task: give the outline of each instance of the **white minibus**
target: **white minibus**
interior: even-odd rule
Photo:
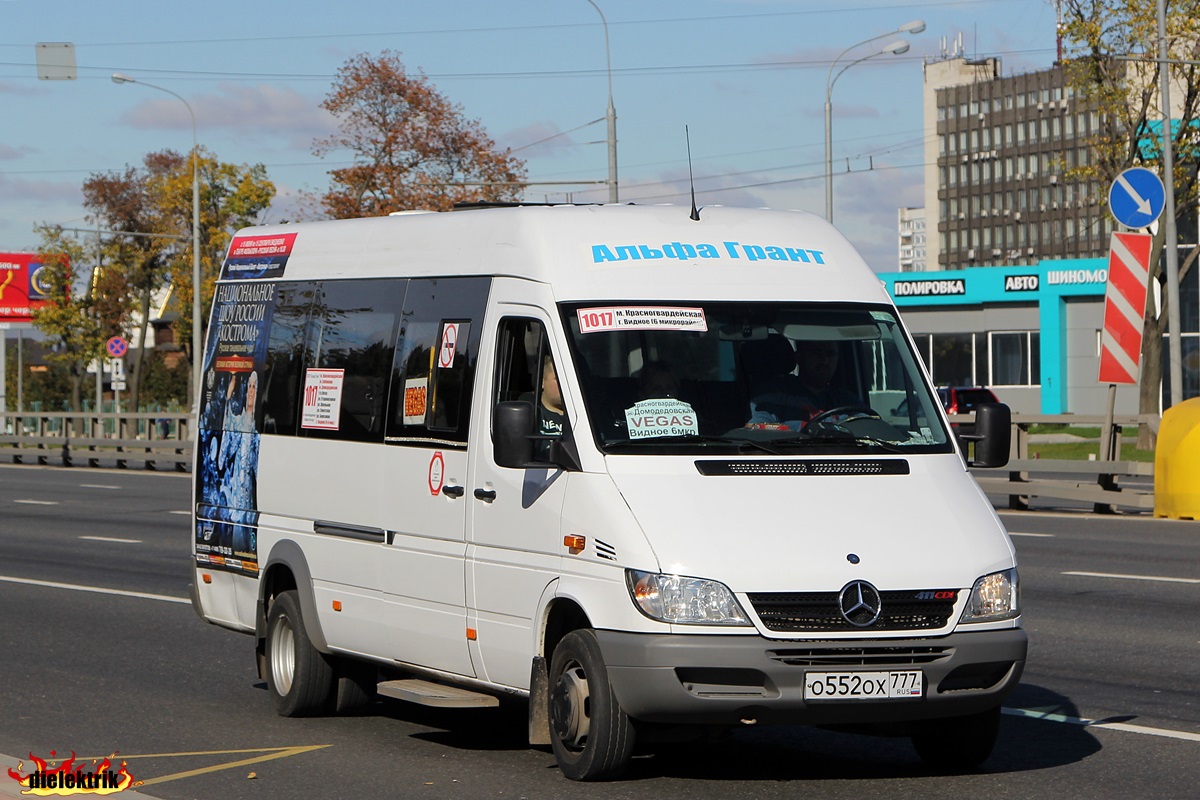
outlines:
[[[575,780],[614,779],[641,744],[758,724],[807,724],[910,737],[921,759],[940,767],[971,767],[988,758],[997,736],[1001,704],[1020,679],[1026,654],[1014,547],[968,467],[1007,464],[1010,414],[1000,403],[978,407],[972,434],[956,437],[885,286],[842,235],[811,213],[711,207],[607,205],[491,208],[249,228],[234,236],[217,284],[203,361],[195,467],[193,605],[204,620],[254,637],[258,666],[280,715],[297,716],[358,710],[381,695],[440,706],[496,705],[503,696],[528,699],[530,743],[550,746],[564,775]]]

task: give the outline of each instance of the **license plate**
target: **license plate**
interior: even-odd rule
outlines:
[[[884,698],[920,698],[923,694],[923,673],[919,670],[900,671],[854,672],[810,672],[805,675],[804,694],[806,700],[864,700]]]

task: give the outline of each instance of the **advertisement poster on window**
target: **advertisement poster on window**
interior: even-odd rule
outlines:
[[[260,437],[259,422],[259,387],[265,364],[270,325],[275,302],[275,285],[271,283],[218,284],[205,354],[200,402],[196,491],[197,495],[196,552],[197,563],[213,568],[253,575],[258,571],[257,536],[257,474]]]

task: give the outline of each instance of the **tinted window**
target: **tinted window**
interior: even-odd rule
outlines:
[[[488,278],[411,279],[403,304],[403,318],[396,345],[388,410],[387,441],[400,443],[449,442],[464,444],[467,440],[475,365],[490,282]]]
[[[294,435],[297,429],[300,392],[303,381],[303,358],[305,335],[315,289],[314,284],[278,284],[265,364],[262,397],[262,433]]]
[[[383,441],[385,404],[397,330],[406,283],[403,279],[328,281],[321,284],[315,294],[308,331],[299,426],[305,435],[359,441]]]

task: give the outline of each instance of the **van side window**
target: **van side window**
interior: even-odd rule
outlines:
[[[483,317],[490,288],[490,278],[410,279],[403,307],[403,319],[396,344],[388,409],[387,441],[395,443],[466,443],[467,439],[474,377]]]
[[[301,404],[300,427],[305,436],[355,441],[383,442],[385,405],[397,331],[407,281],[401,279],[324,281],[316,293],[308,332],[304,376],[304,397]]]
[[[561,392],[558,383],[558,366],[553,359],[543,325],[537,320],[522,318],[507,318],[502,320],[498,338],[496,385],[494,403],[517,400],[531,403],[534,407],[538,436],[561,437],[564,431],[566,419]],[[538,441],[534,450],[535,457],[541,459],[548,455],[550,441],[546,439]]]
[[[305,339],[312,302],[316,288],[313,283],[298,284],[278,284],[268,343],[261,395],[262,429],[263,434],[296,435],[300,394],[303,382],[303,356]]]

